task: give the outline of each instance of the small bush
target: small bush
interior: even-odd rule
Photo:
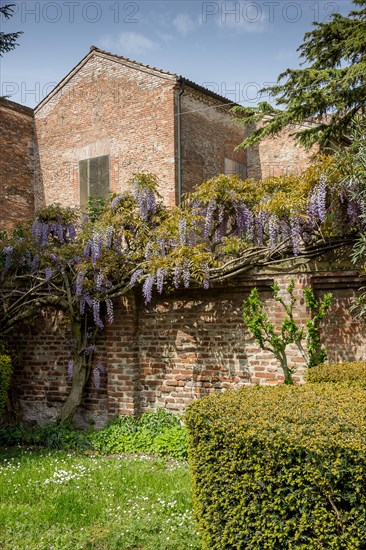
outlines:
[[[253,550],[271,549],[275,550],[306,549],[364,550],[366,537],[366,392],[362,387],[328,384],[307,384],[301,387],[286,386],[245,388],[203,398],[189,406],[185,417],[189,443],[189,458],[193,480],[195,514],[204,549],[216,550],[249,548]]]
[[[343,362],[345,363],[326,364],[320,365],[309,370],[306,375],[306,380],[311,383],[317,383],[330,382],[335,383],[358,384],[366,387],[366,362]]]
[[[6,355],[0,355],[0,419],[4,412],[5,407],[7,399],[7,396],[10,384],[12,373],[13,372],[10,357]]]
[[[139,418],[131,416],[120,416],[99,432],[94,433],[91,438],[92,446],[96,449],[103,453],[111,454],[145,452],[146,453],[154,453],[175,458],[187,458],[187,442],[184,428],[181,423],[180,417],[163,409],[156,410],[145,413]]]
[[[67,423],[54,422],[42,427],[30,428],[21,424],[4,428],[0,432],[0,445],[9,447],[16,446],[33,446],[44,447],[49,449],[82,450],[90,448],[89,433],[74,429]]]

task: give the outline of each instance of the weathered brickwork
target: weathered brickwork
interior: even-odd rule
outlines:
[[[190,87],[186,86],[181,98],[182,148],[182,189],[183,193],[191,191],[198,185],[210,178],[225,172],[225,158],[239,162],[246,166],[246,150],[234,151],[237,145],[242,142],[245,136],[245,131],[243,127],[234,121],[234,116],[230,111],[231,105],[223,105],[223,102]]]
[[[59,412],[69,392],[71,385],[68,375],[68,363],[70,359],[70,335],[55,329],[55,316],[50,314],[46,316],[40,316],[35,322],[20,329],[13,341],[11,354],[14,359],[13,389],[17,405],[28,421],[44,424],[55,418]],[[88,384],[82,406],[75,418],[76,422],[85,426],[90,419],[94,419],[97,426],[104,425],[108,418],[107,374],[101,374],[100,388],[98,390],[91,379]],[[101,340],[98,344],[100,357],[104,358],[106,354],[106,342]]]
[[[0,230],[12,231],[17,224],[24,222],[32,216],[34,209],[34,196],[33,192],[35,156],[34,131],[33,110],[4,99],[0,103],[0,191]]]
[[[92,48],[88,55],[77,65],[35,109],[33,122],[31,109],[6,101],[0,105],[4,114],[0,128],[2,150],[1,165],[3,179],[0,211],[2,215],[1,228],[12,228],[15,222],[28,219],[37,207],[57,203],[66,206],[80,206],[80,186],[79,161],[104,156],[109,156],[109,186],[111,192],[120,192],[126,189],[133,174],[140,171],[148,171],[159,175],[160,192],[166,205],[172,206],[179,202],[181,193],[189,192],[202,182],[229,169],[224,161],[233,162],[230,171],[238,162],[243,176],[260,178],[303,169],[309,164],[309,154],[303,149],[296,146],[287,131],[277,138],[267,139],[253,149],[235,151],[236,146],[243,141],[247,131],[235,121],[228,101],[180,77]]]
[[[145,170],[158,174],[161,184],[161,192],[167,205],[175,204],[175,183],[176,179],[175,152],[175,78],[157,71],[145,69],[136,70],[132,64],[121,62],[114,56],[93,52],[76,72],[45,102],[35,110],[35,121],[40,157],[40,172],[38,176],[36,192],[36,205],[58,203],[68,206],[79,205],[79,160],[106,155],[110,156],[110,185],[112,192],[124,191],[133,173]]]
[[[278,176],[289,173],[293,173],[298,174],[310,166],[312,157],[317,151],[315,147],[309,151],[297,143],[292,135],[301,128],[300,127],[288,128],[275,137],[268,137],[264,139],[258,144],[248,149],[247,158],[248,176],[257,179],[263,179],[273,176]]]
[[[109,418],[121,413],[136,414],[159,406],[181,412],[189,402],[207,394],[256,383],[267,385],[279,384],[283,381],[282,371],[270,353],[261,351],[245,327],[241,314],[242,302],[254,285],[258,287],[261,295],[265,300],[272,320],[280,322],[283,317],[282,307],[271,298],[270,286],[273,282],[273,275],[262,275],[254,279],[243,280],[232,286],[218,289],[186,291],[160,298],[147,308],[139,296],[124,298],[116,310],[114,324],[106,330],[98,347],[102,361],[107,367],[107,375],[103,375],[101,388],[96,390],[92,382],[88,386],[85,399],[77,421],[85,423],[91,417],[99,427]],[[24,416],[34,420],[50,419],[59,409],[66,396],[70,383],[67,379],[67,367],[69,348],[66,338],[51,330],[47,319],[40,319],[39,323],[21,334],[17,346],[18,355],[14,384]],[[302,298],[302,289],[311,283],[319,296],[330,289],[334,296],[330,312],[322,327],[322,340],[327,347],[330,361],[359,360],[366,358],[366,321],[352,316],[349,310],[356,286],[355,273],[333,273],[321,273],[314,277],[311,273],[280,275],[275,277],[283,291],[293,275],[296,279],[295,294],[299,300],[295,318],[304,323],[307,314]],[[289,349],[290,365],[297,366],[295,381],[302,382],[304,372],[304,362],[295,346]]]

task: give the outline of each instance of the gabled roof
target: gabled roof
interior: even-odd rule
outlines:
[[[82,60],[67,74],[43,100],[35,107],[34,112],[36,112],[52,98],[59,90],[63,88],[72,77],[95,55],[124,65],[141,71],[149,73],[164,79],[186,84],[186,85],[195,89],[226,104],[233,104],[229,99],[217,94],[206,88],[197,84],[190,80],[176,74],[143,64],[125,57],[108,52],[98,48],[95,46],[91,46],[90,50]]]

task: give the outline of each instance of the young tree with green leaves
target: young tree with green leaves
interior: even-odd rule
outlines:
[[[71,392],[61,412],[62,420],[70,419],[80,403],[87,380],[92,373],[97,385],[103,362],[96,348],[97,337],[106,324],[113,322],[114,300],[140,286],[146,305],[151,302],[153,294],[197,285],[204,288],[237,276],[257,266],[298,256],[310,257],[341,245],[359,231],[358,205],[353,203],[346,184],[340,190],[332,159],[326,157],[299,176],[285,176],[260,182],[221,175],[204,183],[178,208],[168,209],[161,204],[157,191],[157,177],[147,173],[136,174],[131,181],[131,190],[112,197],[100,211],[86,217],[80,211],[50,206],[37,213],[32,225],[0,241],[0,339],[13,331],[19,322],[28,320],[45,308],[55,315],[60,312],[70,338],[69,376],[72,380]]]
[[[294,367],[289,367],[286,350],[289,344],[295,344],[299,350],[308,368],[315,366],[324,362],[327,357],[326,349],[321,346],[319,332],[319,323],[324,317],[329,309],[332,298],[332,293],[325,293],[323,300],[316,300],[312,287],[306,287],[303,292],[305,303],[312,316],[306,320],[305,326],[299,324],[294,318],[294,312],[298,301],[294,295],[294,280],[292,279],[286,289],[289,296],[288,300],[284,300],[281,294],[279,285],[276,281],[272,287],[274,300],[282,305],[285,315],[281,324],[278,328],[269,320],[269,316],[256,288],[252,290],[248,298],[243,304],[243,318],[248,328],[253,335],[260,348],[273,354],[280,364],[285,376],[285,384],[293,384]],[[306,344],[304,349],[303,343],[304,339]]]
[[[303,44],[297,49],[305,67],[297,69],[288,69],[279,76],[276,84],[261,90],[262,93],[268,93],[274,98],[274,106],[267,102],[262,102],[255,108],[237,107],[233,108],[238,115],[238,120],[245,124],[255,126],[253,131],[240,145],[245,147],[252,146],[268,136],[277,135],[284,129],[292,125],[300,125],[306,121],[308,127],[302,128],[294,134],[301,144],[307,147],[317,144],[324,148],[340,143],[350,144],[352,123],[355,116],[366,112],[366,0],[353,0],[356,8],[346,16],[334,12],[329,22],[315,22],[313,30],[305,34]]]

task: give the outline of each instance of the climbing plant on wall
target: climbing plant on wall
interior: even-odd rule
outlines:
[[[156,176],[146,173],[136,174],[130,183],[129,191],[113,196],[97,215],[88,216],[80,211],[51,206],[39,211],[32,224],[16,231],[12,238],[3,237],[0,243],[0,337],[9,334],[19,322],[29,319],[43,308],[49,309],[56,316],[61,311],[70,333],[70,356],[67,367],[73,385],[61,412],[61,419],[70,419],[81,402],[86,382],[92,373],[97,386],[104,362],[96,347],[97,337],[107,324],[112,324],[114,300],[140,286],[146,305],[151,302],[153,294],[198,285],[204,288],[242,273],[256,265],[264,265],[282,258],[313,255],[356,237],[360,232],[365,204],[356,200],[346,181],[340,177],[339,167],[332,157],[320,159],[302,174],[270,178],[264,181],[242,180],[236,176],[218,176],[204,183],[188,196],[180,207],[168,209],[163,205],[157,192],[158,181]]]

